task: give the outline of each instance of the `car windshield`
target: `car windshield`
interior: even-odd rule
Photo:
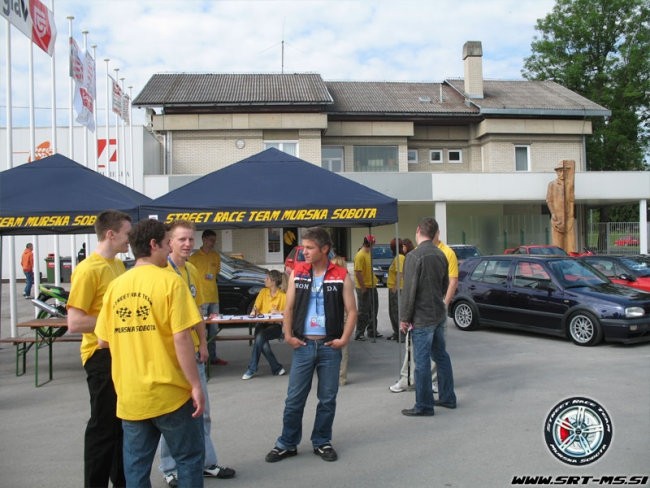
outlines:
[[[469,246],[465,247],[454,247],[452,248],[456,255],[459,260],[463,260],[467,259],[471,257],[476,257],[480,255],[477,248]]]
[[[266,275],[266,271],[265,269],[245,260],[236,258],[219,253],[221,258],[221,265],[220,274],[227,279],[230,280],[243,277],[249,277],[258,281],[260,280],[263,282]]]
[[[625,265],[631,269],[639,276],[647,277],[650,276],[650,263],[645,259],[641,257],[637,258],[631,257],[620,258],[621,262]]]
[[[568,259],[558,259],[547,262],[549,267],[560,284],[566,288],[576,287],[593,286],[607,283],[608,281],[598,274],[594,269],[578,260]]]
[[[377,245],[372,247],[372,259],[392,259],[393,255],[391,251],[389,246]]]
[[[541,255],[560,255],[565,256],[568,254],[564,250],[558,247],[551,246],[547,247],[532,247],[528,250],[530,254]]]

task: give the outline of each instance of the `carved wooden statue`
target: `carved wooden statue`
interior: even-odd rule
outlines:
[[[546,201],[551,214],[552,238],[552,243],[562,248],[568,252],[576,252],[576,239],[574,227],[575,221],[574,209],[575,195],[575,161],[571,160],[563,160],[555,169],[557,178],[549,183],[547,193]]]

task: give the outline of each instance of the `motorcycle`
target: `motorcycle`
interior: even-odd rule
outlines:
[[[63,288],[59,286],[47,284],[39,284],[39,295],[31,301],[38,310],[37,319],[45,319],[53,317],[60,318],[65,318],[67,314],[66,304],[69,296],[69,292]],[[55,328],[49,327],[42,327],[42,332],[55,337],[61,336],[66,333],[68,327],[59,327]]]

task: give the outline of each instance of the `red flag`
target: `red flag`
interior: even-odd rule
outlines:
[[[30,14],[32,18],[32,41],[45,52],[52,56],[54,49],[56,34],[56,30],[53,13],[39,0],[30,0]]]

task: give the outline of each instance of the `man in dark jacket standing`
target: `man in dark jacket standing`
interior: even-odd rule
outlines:
[[[447,408],[456,408],[456,397],[454,391],[452,365],[445,346],[444,328],[447,318],[444,297],[449,284],[448,263],[444,253],[433,244],[433,240],[439,233],[439,226],[435,219],[428,217],[421,219],[416,231],[417,248],[406,256],[404,268],[404,283],[400,313],[400,328],[404,333],[411,328],[415,365],[415,380],[416,402],[414,408],[401,410],[403,415],[410,416],[434,416],[434,402],[431,380],[430,361],[432,357],[438,366],[439,399],[435,404]]]

